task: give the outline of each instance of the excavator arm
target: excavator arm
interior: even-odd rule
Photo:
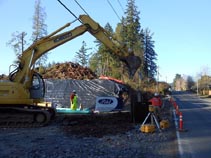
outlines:
[[[30,73],[31,70],[36,61],[44,54],[53,49],[71,40],[72,39],[77,37],[81,35],[87,31],[87,27],[85,25],[81,25],[77,27],[72,30],[56,35],[54,35],[70,25],[70,23],[67,24],[54,32],[46,37],[43,38],[37,41],[33,44],[26,50],[23,53],[20,59],[19,69],[13,80],[16,82],[23,83],[27,81],[31,74]]]
[[[117,40],[116,40],[104,29],[96,22],[88,16],[86,15],[80,15],[79,18],[82,23],[83,24],[77,27],[76,27],[72,30],[63,33],[57,34],[60,32],[65,28],[71,25],[70,24],[70,23],[67,24],[55,31],[49,35],[33,43],[29,48],[24,51],[21,57],[20,62],[19,68],[15,75],[13,80],[16,82],[20,83],[25,84],[26,88],[30,86],[30,82],[32,75],[32,68],[36,61],[37,60],[44,54],[49,51],[81,35],[86,32],[88,32],[110,49],[112,53],[113,53],[122,61],[127,65],[130,75],[134,75],[137,69],[139,68],[140,64],[140,58],[136,56],[135,56],[130,52],[123,46],[120,45]]]

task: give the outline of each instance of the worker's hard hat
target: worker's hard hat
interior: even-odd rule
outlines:
[[[74,93],[76,93],[76,90],[71,91]]]
[[[158,93],[155,93],[154,96],[158,96]]]

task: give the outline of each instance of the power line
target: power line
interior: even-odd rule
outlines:
[[[89,15],[85,10],[77,1],[78,0],[74,0],[83,11],[88,15]]]
[[[107,0],[107,1],[114,12],[120,21],[121,21],[120,17],[119,16],[112,5],[109,0]]]
[[[123,12],[124,14],[124,9],[120,1],[118,0],[117,0]]]
[[[70,13],[79,21],[82,23],[83,23],[70,9],[64,4],[59,0],[57,1]]]

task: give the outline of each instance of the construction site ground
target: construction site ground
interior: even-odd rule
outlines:
[[[169,101],[165,99],[162,111],[162,118],[168,119],[170,122],[170,127],[159,132],[157,128],[154,133],[142,133],[139,129],[142,122],[138,123],[133,123],[129,112],[120,112],[99,114],[74,116],[69,116],[61,115],[56,117],[48,126],[37,128],[18,128],[14,129],[10,128],[0,129],[0,157],[11,158],[77,158],[118,158],[159,158],[178,158],[178,153],[176,137],[176,131],[172,114],[172,106]]]

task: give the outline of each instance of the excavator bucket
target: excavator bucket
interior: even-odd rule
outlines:
[[[140,66],[141,65],[141,61],[139,57],[138,56],[130,55],[125,58],[121,60],[124,62],[125,62],[128,68],[130,78],[131,77],[133,77]]]

